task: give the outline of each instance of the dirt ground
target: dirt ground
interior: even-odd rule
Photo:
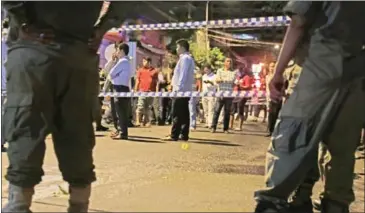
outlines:
[[[181,148],[182,143],[161,142],[160,138],[168,134],[171,127],[130,128],[130,141],[119,141],[111,140],[106,133],[98,133],[95,151],[95,163],[98,180],[93,185],[90,212],[138,212],[142,211],[155,212],[195,212],[199,211],[210,212],[252,212],[254,207],[253,192],[264,185],[264,174],[265,152],[270,140],[264,137],[265,124],[248,122],[244,127],[243,131],[230,134],[224,134],[220,132],[213,134],[206,129],[199,127],[197,131],[191,133],[191,138],[188,149]],[[41,184],[37,186],[32,208],[33,212],[64,212],[67,207],[67,195],[63,194],[61,189],[67,190],[67,184],[63,182],[58,169],[51,139],[47,139],[47,151],[44,165],[45,175]],[[351,207],[353,212],[364,212],[364,161],[357,161],[354,190],[356,194],[356,200]],[[7,182],[3,177],[2,186],[2,203],[6,203],[7,195]],[[6,155],[2,154],[2,171],[4,175],[8,164]],[[316,187],[316,198],[322,186],[320,182]]]

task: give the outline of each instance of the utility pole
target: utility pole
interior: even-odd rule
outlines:
[[[205,34],[206,38],[205,36],[206,44],[206,54],[207,62],[209,62],[209,53],[210,47],[208,33],[208,29],[209,13],[209,3],[210,1],[208,0],[206,3],[206,21]]]

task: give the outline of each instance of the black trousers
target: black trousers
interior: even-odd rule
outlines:
[[[272,134],[274,130],[275,126],[277,120],[282,106],[282,102],[277,103],[272,101],[270,101],[269,103],[269,107],[268,124],[268,130],[270,134]]]
[[[170,107],[170,103],[171,99],[169,98],[160,98],[159,101],[159,124],[165,124],[170,113],[169,112],[171,111]]]
[[[115,107],[115,111],[118,118],[118,126],[120,131],[123,136],[128,136],[128,129],[130,117],[130,107],[131,105],[130,100],[132,99],[128,98],[121,98],[117,97],[119,98],[114,98],[115,104],[114,102]],[[130,91],[129,87],[121,85],[113,85],[114,91],[117,92],[128,92]]]
[[[172,102],[172,122],[171,137],[176,140],[179,139],[179,135],[181,134],[183,139],[188,139],[189,137],[189,128],[190,124],[189,109],[189,99],[191,98],[174,98]]]
[[[233,99],[231,98],[220,98],[216,103],[213,119],[212,125],[212,129],[216,129],[217,127],[218,122],[221,110],[224,109],[223,128],[224,131],[226,131],[229,129],[230,115],[231,110],[232,106]]]

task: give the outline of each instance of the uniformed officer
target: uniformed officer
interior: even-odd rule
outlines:
[[[92,156],[95,139],[92,123],[93,122],[92,111],[98,92],[98,57],[96,53],[103,35],[110,28],[120,26],[122,18],[118,16],[116,5],[120,2],[112,2],[107,13],[102,16],[97,24],[103,2],[69,2],[50,2],[18,1],[16,2],[2,2],[10,17],[10,31],[8,43],[9,49],[6,65],[7,75],[7,101],[4,114],[4,128],[6,140],[9,144],[8,150],[9,164],[6,178],[9,182],[8,202],[2,210],[4,212],[30,212],[30,208],[35,185],[39,184],[44,173],[42,167],[45,151],[45,139],[48,134],[52,134],[55,149],[63,179],[69,183],[69,212],[87,212],[92,182],[96,180]]]
[[[365,2],[316,2],[292,1],[287,4],[285,11],[292,19],[287,31],[276,69],[276,73],[270,85],[272,99],[277,99],[282,96],[283,74],[286,66],[293,55],[302,37],[314,22],[319,20],[322,22],[311,36],[308,54],[303,64],[300,78],[294,91],[283,107],[266,157],[266,188],[255,193],[255,197],[258,202],[255,212],[294,212],[289,209],[288,201],[289,197],[303,181],[317,161],[318,145],[321,140],[326,145],[327,151],[323,164],[325,189],[321,194],[322,212],[349,212],[349,204],[354,201],[353,184],[354,154],[358,144],[359,135],[365,118],[365,71],[365,55],[364,51],[365,31],[361,26],[365,26]]]

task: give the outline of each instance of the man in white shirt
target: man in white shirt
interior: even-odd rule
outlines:
[[[177,42],[177,52],[179,56],[179,60],[176,65],[172,79],[172,88],[174,92],[183,92],[192,91],[193,87],[194,79],[194,74],[195,64],[193,59],[189,52],[189,44],[187,40],[182,39]],[[174,98],[172,105],[172,117],[173,123],[170,135],[162,140],[169,141],[178,141],[181,134],[181,139],[185,141],[189,140],[189,127],[190,123],[189,114],[189,97],[185,98]]]
[[[212,72],[211,68],[212,67],[208,64],[204,66],[204,73],[205,73],[202,78],[202,91],[205,92],[216,92],[217,88],[215,84],[215,79],[216,75]],[[213,97],[203,97],[202,102],[204,113],[204,117],[207,129],[208,128],[210,128],[212,124],[214,111],[215,103],[215,98]]]
[[[117,53],[119,59],[117,63],[111,70],[108,75],[112,83],[115,92],[130,92],[130,88],[131,72],[132,72],[130,64],[128,57],[129,49],[129,45],[123,43],[118,46]],[[128,140],[128,130],[130,110],[130,98],[121,98],[117,97],[119,98],[115,98],[115,105],[116,113],[118,117],[119,127],[116,132],[110,136],[114,139],[121,139]]]

